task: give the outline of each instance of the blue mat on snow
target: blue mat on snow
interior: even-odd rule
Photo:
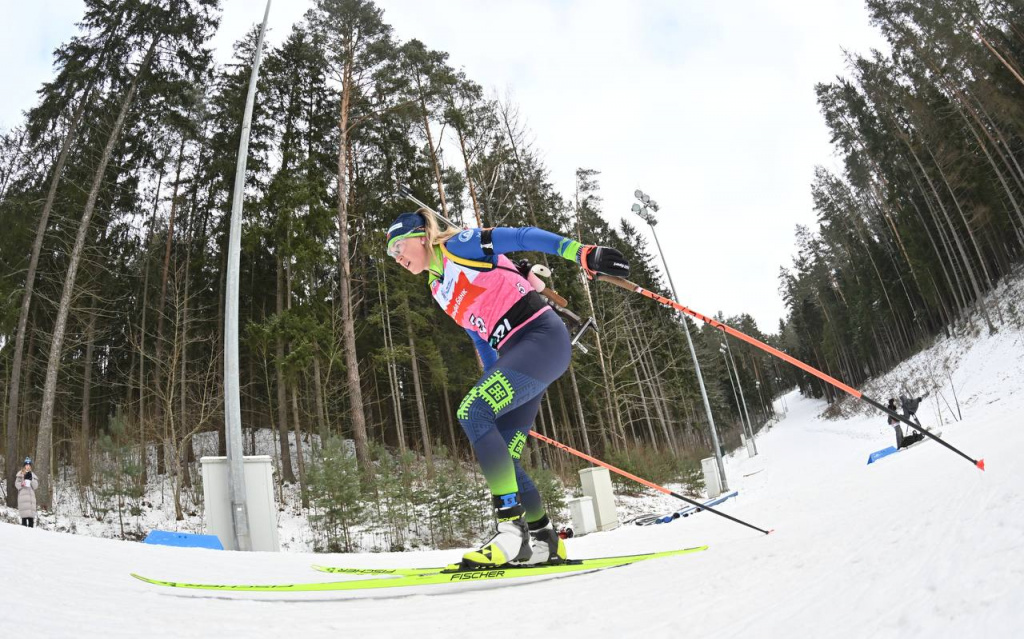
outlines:
[[[151,530],[148,534],[143,543],[149,544],[182,547],[186,547],[205,548],[219,550],[224,550],[223,545],[217,536],[155,530]]]
[[[900,451],[894,446],[890,446],[886,448],[875,452],[870,454],[868,459],[867,464],[872,464],[880,459]]]

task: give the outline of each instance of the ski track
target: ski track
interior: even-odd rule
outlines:
[[[128,572],[162,579],[216,583],[285,583],[338,580],[339,576],[315,572],[311,564],[372,567],[436,565],[456,560],[459,550],[380,554],[237,553],[166,548],[0,525],[0,554],[10,607],[3,628],[25,628],[35,637],[147,637],[266,636],[298,632],[300,636],[433,637],[467,632],[496,637],[538,633],[568,637],[698,636],[703,637],[1024,637],[1024,439],[1019,416],[1024,410],[1024,353],[1019,332],[1008,328],[973,342],[964,339],[943,341],[870,386],[895,394],[907,371],[926,368],[930,359],[951,358],[964,421],[951,423],[949,411],[931,396],[919,415],[925,425],[940,427],[944,439],[972,457],[986,459],[985,473],[931,440],[867,467],[868,453],[892,444],[892,432],[881,413],[862,413],[841,421],[818,418],[826,404],[789,393],[787,416],[758,437],[759,457],[737,452],[726,459],[730,488],[741,493],[717,508],[773,532],[769,537],[706,512],[661,525],[628,526],[567,541],[570,555],[581,557],[644,552],[709,544],[709,551],[592,573],[509,582],[334,593],[234,593],[172,590],[138,582]],[[665,500],[666,512],[682,507],[677,500]]]

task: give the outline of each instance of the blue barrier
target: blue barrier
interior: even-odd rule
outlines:
[[[871,453],[867,462],[867,464],[871,464],[877,461],[882,458],[898,452],[900,451],[895,446],[891,446],[884,449]]]
[[[224,550],[223,546],[218,536],[156,530],[152,530],[147,535],[143,543],[149,544],[182,547],[186,547],[205,548],[219,550]]]

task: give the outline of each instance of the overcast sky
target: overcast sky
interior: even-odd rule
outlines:
[[[512,95],[550,172],[552,181],[565,198],[572,195],[577,166],[599,170],[605,218],[615,226],[624,215],[643,225],[630,211],[634,189],[647,191],[661,205],[658,232],[681,302],[703,314],[750,312],[763,331],[774,332],[785,311],[778,290],[778,267],[791,265],[796,224],[815,225],[809,190],[815,164],[838,165],[814,97],[813,85],[845,72],[843,49],[860,53],[883,44],[870,24],[862,0],[718,1],[521,0],[517,2],[470,0],[379,0],[399,40],[418,38],[431,48],[450,53],[449,63],[495,94]],[[82,0],[5,1],[0,30],[0,128],[18,125],[21,112],[33,105],[39,84],[51,77],[52,49],[72,35],[82,12]],[[215,43],[221,61],[229,59],[232,43],[263,16],[264,0],[223,0],[224,16]],[[271,8],[271,43],[279,43],[311,4],[311,0],[277,0]]]

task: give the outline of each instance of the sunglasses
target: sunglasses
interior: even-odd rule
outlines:
[[[393,243],[387,248],[387,252],[388,256],[392,258],[396,258],[401,255],[403,251],[408,238],[403,238],[397,240]]]

